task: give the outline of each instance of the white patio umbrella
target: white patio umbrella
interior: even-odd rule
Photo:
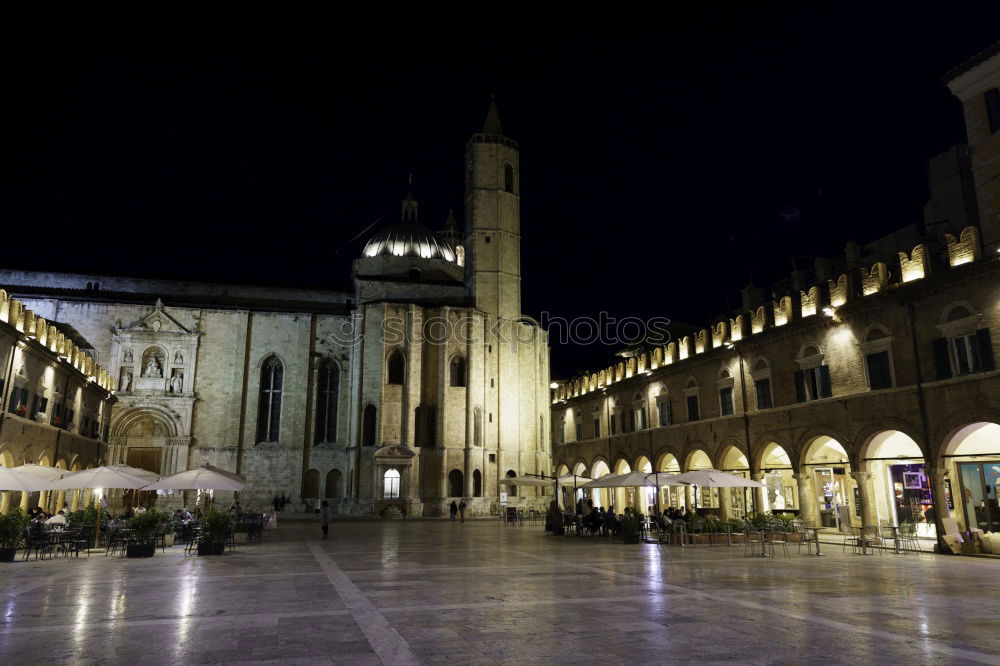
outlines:
[[[686,484],[675,481],[676,476],[667,473],[641,472],[637,471],[619,474],[610,474],[584,484],[583,488],[642,487],[682,486]]]
[[[48,490],[51,486],[52,477],[48,478],[31,470],[24,470],[22,466],[13,468],[0,467],[0,491],[12,491],[31,492]],[[66,471],[48,467],[32,465],[44,469],[56,470],[55,479],[60,476]]]
[[[48,485],[48,489],[59,490],[82,489],[139,489],[158,479],[158,475],[152,472],[122,464],[117,464],[84,470],[64,475],[62,479],[53,482]],[[100,516],[101,506],[98,502],[97,524],[95,526],[95,546],[98,542],[100,530]]]
[[[240,491],[246,487],[245,477],[205,464],[200,467],[163,478],[156,482],[145,486],[142,490],[209,490]]]
[[[509,477],[501,479],[498,483],[501,485],[516,486],[547,487],[552,485],[552,480],[548,479],[531,477]]]
[[[672,480],[684,485],[689,485],[714,488],[729,487],[765,487],[763,483],[714,469],[697,470],[673,476]]]

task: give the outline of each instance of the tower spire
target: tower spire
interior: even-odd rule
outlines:
[[[408,176],[408,192],[402,203],[402,223],[416,223],[418,219],[417,211],[418,204],[413,195],[413,173],[411,169]]]
[[[495,100],[495,95],[491,95],[491,100],[489,109],[483,127],[483,134],[503,136],[503,131],[499,115]]]

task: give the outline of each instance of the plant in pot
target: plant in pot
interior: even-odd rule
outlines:
[[[95,528],[97,521],[97,508],[91,504],[81,509],[72,512],[67,516],[70,526],[80,529],[82,538],[86,539],[88,548],[94,548]]]
[[[176,534],[175,530],[176,526],[173,515],[168,511],[163,511],[164,537],[164,543],[165,547],[173,547]]]
[[[640,543],[640,515],[633,512],[628,512],[622,517],[621,525],[623,542],[627,544],[635,544]]]
[[[30,520],[25,512],[18,507],[13,507],[7,514],[0,514],[0,562],[10,562],[14,561],[17,548],[24,537]]]
[[[564,534],[563,515],[557,502],[553,500],[550,504],[547,515],[546,529],[552,532],[554,536],[560,536]]]
[[[218,509],[213,506],[201,518],[201,537],[198,547],[198,555],[220,555],[224,553],[225,546],[232,528],[233,519],[228,512]]]
[[[155,552],[155,539],[162,520],[162,513],[154,509],[150,509],[142,513],[134,515],[128,522],[128,526],[131,531],[130,540],[126,547],[126,557],[152,557]]]

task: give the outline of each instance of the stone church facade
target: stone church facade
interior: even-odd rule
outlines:
[[[0,271],[0,283],[40,318],[70,322],[90,344],[88,355],[108,369],[115,396],[108,428],[105,462],[138,464],[167,475],[207,462],[246,475],[249,484],[240,501],[261,509],[282,492],[292,500],[326,498],[343,514],[366,516],[398,511],[407,516],[442,515],[453,500],[465,499],[472,514],[486,515],[497,510],[501,478],[515,474],[550,472],[549,351],[545,331],[520,313],[520,201],[518,145],[503,134],[495,106],[491,106],[484,129],[471,137],[466,147],[465,230],[460,232],[451,216],[442,231],[433,232],[420,223],[418,204],[410,195],[403,201],[400,223],[375,233],[353,265],[354,292],[176,282],[94,275]],[[543,504],[545,499],[534,490],[529,497],[511,497],[510,503]],[[165,502],[176,505],[192,498],[169,497]]]

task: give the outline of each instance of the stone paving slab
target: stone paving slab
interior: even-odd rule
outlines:
[[[741,547],[663,547],[652,544],[626,545],[595,539],[550,537],[535,525],[509,529],[491,520],[459,524],[440,521],[398,522],[353,521],[333,524],[330,540],[320,540],[317,525],[285,522],[263,542],[220,557],[186,557],[178,545],[147,560],[89,557],[0,564],[0,663],[143,663],[372,664],[691,663],[804,664],[815,663],[1000,664],[1000,602],[991,589],[997,573],[996,561],[925,554],[856,556],[831,546],[823,558],[793,553],[789,557],[745,558]]]

